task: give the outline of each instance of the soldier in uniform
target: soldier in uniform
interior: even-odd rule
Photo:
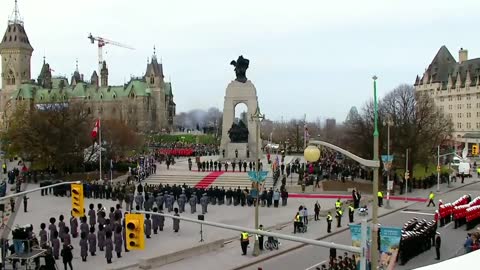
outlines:
[[[232,171],[235,172],[236,165],[236,161],[233,161],[232,164]]]
[[[212,160],[210,160],[210,171],[213,171],[213,168],[214,164]]]
[[[163,231],[164,224],[165,218],[163,215],[158,215],[159,225],[159,230],[162,231]],[[163,214],[163,211],[161,210],[159,210],[159,213]]]
[[[191,214],[192,214],[196,212],[196,208],[197,200],[196,192],[194,192],[191,196],[189,200],[190,207],[191,209]]]
[[[202,207],[202,214],[203,214],[207,213],[208,199],[207,195],[208,194],[204,193],[200,200],[200,203]]]
[[[139,192],[135,197],[135,202],[138,207],[139,205],[140,210],[144,209],[143,208],[144,199],[143,195]]]
[[[121,258],[122,257],[121,254],[123,243],[122,231],[122,227],[120,226],[115,227],[114,240],[115,249],[117,256],[117,258]]]
[[[227,203],[226,203],[228,206],[232,204],[232,202],[233,192],[231,186],[226,192],[226,199]]]
[[[150,218],[150,214],[146,214],[145,217],[144,226],[145,224],[145,234],[147,239],[151,238],[152,226],[152,220]]]
[[[166,199],[166,206],[168,210],[168,212],[169,212],[173,211],[174,199],[173,192],[171,192],[169,196]]]
[[[94,209],[94,205],[92,202],[89,206],[90,211],[89,209],[88,213],[89,219],[89,223],[90,227],[91,227],[95,226],[96,222],[96,213]]]
[[[62,243],[63,243],[65,232],[65,228],[66,226],[64,221],[64,217],[65,216],[61,215],[59,217],[58,229],[59,233],[59,237]]]
[[[180,213],[183,213],[185,210],[185,204],[187,199],[186,198],[185,191],[182,191],[182,194],[180,194],[177,202],[178,204]]]
[[[73,238],[76,238],[78,235],[78,222],[77,218],[73,216],[73,211],[71,211],[72,217],[71,215],[70,222],[71,234]]]
[[[164,200],[165,198],[161,191],[156,198],[156,203],[159,210],[163,210],[164,204]]]
[[[180,219],[174,218],[173,219],[173,229],[175,233],[179,231],[180,221]],[[175,212],[174,216],[180,216],[178,212],[179,212],[177,207],[176,209],[175,207],[174,212]]]
[[[218,171],[221,171],[222,169],[222,164],[219,160],[218,165]]]
[[[89,249],[91,256],[96,256],[96,255],[97,239],[95,233],[95,228],[93,225],[90,229],[90,233],[87,238],[89,246]]]
[[[218,162],[216,160],[214,163],[214,171],[217,171],[218,166]]]
[[[112,233],[113,232],[109,231],[107,233],[106,231],[105,249],[105,257],[107,261],[108,264],[110,264],[112,263],[111,259],[112,260],[113,243],[111,237],[112,239]]]
[[[151,220],[152,218],[152,225],[153,233],[156,234],[158,233],[159,221],[159,217],[161,216],[157,215],[152,215]],[[155,207],[153,208],[153,212],[157,213],[159,208]]]
[[[41,229],[39,233],[40,243],[41,248],[43,245],[47,243],[48,239],[47,238],[47,233],[45,229],[46,228],[46,224],[45,223],[41,223],[40,227]]]
[[[84,216],[80,218],[81,222],[80,227],[80,231],[81,233],[85,233],[86,237],[88,235],[89,231],[89,225],[87,224],[87,220],[86,216]]]
[[[98,247],[100,251],[104,251],[105,241],[105,237],[106,239],[104,227],[101,223],[98,227],[99,227],[97,233]]]
[[[87,261],[88,249],[87,235],[85,232],[81,232],[80,237],[81,237],[79,245],[80,245],[80,252],[83,263]]]

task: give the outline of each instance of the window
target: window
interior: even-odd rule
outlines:
[[[476,103],[476,108],[480,108],[480,103]]]
[[[477,99],[480,99],[480,93],[477,93],[476,96]]]
[[[457,104],[457,109],[461,109],[462,108],[462,104]]]
[[[476,124],[476,128],[479,129],[480,129],[480,122],[477,122]]]
[[[462,118],[462,113],[457,113],[457,117],[460,118]]]
[[[467,121],[466,126],[468,129],[471,129],[471,124],[472,123],[468,122]]]
[[[444,97],[440,97],[440,101],[443,102],[444,101]]]
[[[462,99],[462,98],[459,94],[457,97],[458,102],[459,101],[463,100]]]
[[[470,100],[471,98],[470,94],[467,94],[466,97],[467,100]]]
[[[453,97],[452,96],[448,96],[448,100],[451,101],[453,100]]]
[[[469,103],[465,105],[467,106],[466,107],[467,109],[471,109],[471,104]]]
[[[470,118],[471,117],[471,113],[469,112],[467,112],[466,115],[467,118]]]
[[[480,117],[480,112],[477,112],[477,117]]]
[[[444,106],[442,106],[444,105],[440,106],[440,110],[443,111],[444,111]]]
[[[452,113],[448,113],[448,117],[451,118],[452,118]]]
[[[449,110],[452,110],[453,106],[451,103],[449,106]]]
[[[460,129],[462,128],[462,126],[461,122],[457,122],[457,128]]]

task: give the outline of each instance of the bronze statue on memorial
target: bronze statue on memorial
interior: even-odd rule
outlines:
[[[228,132],[229,136],[230,139],[232,143],[247,143],[248,141],[248,136],[249,132],[244,122],[240,120],[238,124],[234,123],[232,125]]]
[[[237,61],[233,60],[229,63],[235,67],[236,78],[236,81],[244,83],[247,81],[246,72],[249,66],[249,60],[245,58],[242,55],[238,57]]]

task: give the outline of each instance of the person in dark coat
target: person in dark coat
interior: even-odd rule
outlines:
[[[152,228],[152,220],[150,218],[150,214],[146,214],[145,217],[144,226],[145,234],[147,239],[151,238]]]
[[[47,233],[46,229],[45,231],[46,225],[45,223],[41,223],[40,227],[41,229],[39,233],[40,243],[41,248],[45,244],[46,244],[48,240]]]
[[[157,234],[158,232],[159,224],[160,222],[159,217],[161,216],[156,215],[152,215],[152,227],[154,234]],[[155,207],[153,208],[153,212],[157,213],[159,208]]]
[[[174,232],[178,232],[180,227],[180,219],[173,218],[173,228]],[[174,211],[175,212],[174,216],[180,216],[178,212],[179,212],[178,208],[175,208]]]
[[[66,226],[64,221],[64,217],[65,216],[61,215],[59,217],[58,229],[59,233],[59,237],[62,243],[63,243],[64,239],[65,231],[65,226]]]
[[[194,192],[191,196],[189,200],[189,202],[191,210],[191,214],[194,214],[196,212],[196,208],[197,200],[196,192]]]
[[[64,245],[70,245],[71,243],[71,238],[69,234],[69,228],[67,227],[64,228],[63,241]]]
[[[158,216],[159,218],[159,230],[162,231],[163,231],[165,219],[165,217],[160,215]],[[163,212],[160,208],[159,213],[162,213],[163,215]]]
[[[88,253],[88,248],[87,235],[85,232],[81,232],[80,237],[81,238],[80,241],[79,246],[80,244],[80,254],[83,262],[84,260],[84,263],[87,259]]]
[[[53,233],[52,240],[51,238],[51,243],[53,250],[53,255],[56,260],[59,259],[60,247],[60,240],[58,238],[58,231],[55,230]]]
[[[46,245],[46,246],[43,247],[43,249],[46,249],[45,258],[44,256],[45,264],[45,269],[50,270],[55,270],[56,268],[55,258],[53,256],[53,252],[51,247]],[[39,261],[36,261],[37,266],[35,267],[38,267],[39,263]],[[16,269],[15,267],[14,269]]]
[[[73,251],[73,246],[64,244],[64,245],[61,251],[62,260],[64,265],[64,269],[67,270],[67,265],[71,266],[70,267],[70,270],[73,270],[72,262],[73,258],[72,249]]]
[[[108,232],[111,232],[110,237],[110,239],[113,235],[113,227],[110,221],[110,219],[106,219],[106,223],[104,227],[105,232],[106,234],[106,238],[108,238]]]
[[[70,219],[70,224],[71,234],[73,238],[76,238],[78,235],[78,222],[77,218],[73,216],[73,212],[72,210],[72,215]]]
[[[122,228],[123,227],[119,226],[115,228],[114,239],[115,250],[117,254],[117,258],[121,258],[122,257],[121,255],[123,242],[122,233]]]
[[[56,220],[55,218],[51,217],[49,221],[50,221],[50,225],[48,227],[50,235],[50,241],[52,241],[54,234],[55,231],[57,231],[57,228],[55,224]],[[58,237],[58,234],[57,235]]]
[[[88,217],[84,216],[79,219],[81,219],[80,230],[81,233],[85,233],[85,235],[88,235],[89,231],[89,225],[87,223],[87,218]]]
[[[91,256],[96,256],[96,255],[97,239],[95,233],[95,227],[90,227],[90,233],[87,238],[89,246],[89,249]]]
[[[108,264],[110,264],[112,263],[112,259],[113,255],[112,256],[113,248],[113,243],[111,237],[112,239],[112,233],[111,231],[107,231],[106,233],[105,248],[105,257],[107,261]]]
[[[94,209],[94,205],[92,202],[89,206],[89,210],[90,209],[88,212],[89,222],[90,227],[91,227],[95,226],[96,222],[96,213]]]
[[[106,236],[105,235],[106,233],[104,229],[104,226],[100,224],[97,233],[97,237],[98,247],[100,251],[104,251],[105,241]]]
[[[200,199],[200,203],[202,207],[202,214],[203,214],[207,213],[208,201],[209,201],[206,193],[204,193],[202,197]]]

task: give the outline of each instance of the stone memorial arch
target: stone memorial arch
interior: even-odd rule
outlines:
[[[255,160],[257,147],[256,131],[257,127],[256,122],[250,118],[256,112],[258,105],[258,99],[256,89],[252,82],[246,78],[246,72],[250,61],[240,56],[237,61],[232,61],[231,64],[235,66],[236,78],[234,81],[230,82],[226,89],[223,112],[222,135],[220,148],[222,157],[229,160],[237,159],[246,160]],[[247,107],[246,123],[235,123],[235,107],[243,102]]]

